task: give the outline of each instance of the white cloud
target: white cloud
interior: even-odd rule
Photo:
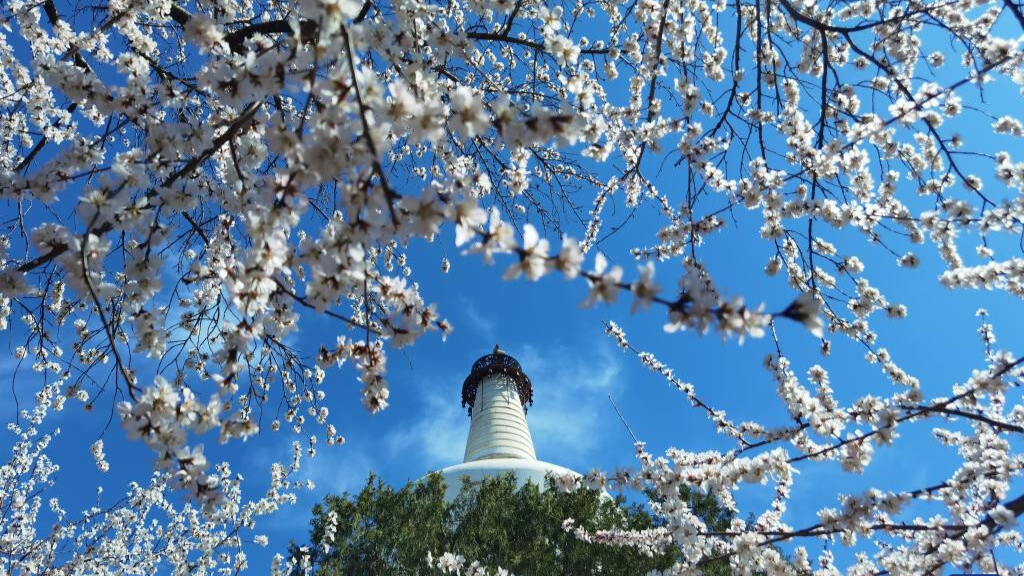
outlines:
[[[535,405],[529,409],[528,420],[539,459],[563,465],[589,465],[588,456],[601,447],[616,433],[624,431],[618,429],[618,421],[607,400],[609,394],[614,395],[624,389],[621,359],[614,347],[603,341],[572,349],[559,346],[541,350],[529,345],[511,353],[520,361],[533,383]]]
[[[421,416],[410,426],[389,435],[387,442],[389,449],[393,456],[400,456],[405,460],[422,463],[423,473],[462,462],[469,425],[469,420],[465,408],[459,407],[457,386],[462,384],[453,377],[445,380],[452,382],[451,386],[435,387],[421,396],[421,406],[418,412]]]
[[[299,480],[312,480],[315,484],[315,494],[340,494],[344,492],[356,492],[362,488],[370,472],[376,469],[376,464],[372,458],[364,452],[348,445],[330,447],[325,445],[319,447],[315,458],[304,457],[299,473]]]
[[[496,341],[496,325],[494,320],[486,316],[474,305],[472,301],[462,296],[459,304],[461,313],[469,327],[483,337],[485,342],[489,342]]]

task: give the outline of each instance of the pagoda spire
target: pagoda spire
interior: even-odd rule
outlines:
[[[501,458],[537,460],[530,431],[526,421],[526,406],[532,403],[532,385],[518,361],[503,351],[496,345],[493,352],[478,359],[464,383],[462,393],[462,406],[469,406],[471,424],[465,451],[464,462]]]

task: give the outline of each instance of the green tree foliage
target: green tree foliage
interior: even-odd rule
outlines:
[[[589,489],[565,494],[550,486],[543,492],[533,483],[517,489],[514,476],[510,474],[471,484],[465,481],[457,497],[449,503],[445,498],[446,485],[440,475],[434,474],[396,490],[372,475],[358,494],[331,495],[314,507],[310,544],[303,547],[293,544],[291,554],[307,554],[317,576],[405,576],[431,573],[426,564],[427,553],[454,552],[489,566],[501,566],[520,576],[594,575],[633,576],[672,566],[677,552],[674,547],[652,558],[636,550],[582,542],[561,528],[564,520],[571,517],[590,531],[605,529],[645,529],[657,526],[659,522],[639,505],[625,503],[622,497],[611,499]],[[727,527],[730,518],[710,497],[689,497],[689,501],[714,530]],[[331,511],[336,515],[334,541],[327,550],[322,546]],[[728,563],[722,562],[706,567],[706,573],[712,576],[728,575]]]

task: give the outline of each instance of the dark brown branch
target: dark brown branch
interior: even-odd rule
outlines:
[[[242,128],[251,122],[257,112],[262,107],[262,102],[257,102],[249,105],[235,121],[219,136],[215,138],[212,146],[188,162],[180,169],[169,176],[156,188],[151,189],[147,192],[146,197],[153,197],[157,195],[157,190],[171,186],[182,177],[189,174],[208,159],[228,141],[234,137]],[[66,252],[70,248],[66,243],[53,247],[50,251],[18,266],[19,272],[27,272],[52,261]],[[113,229],[113,222],[107,222],[89,231],[99,236],[105,234]]]

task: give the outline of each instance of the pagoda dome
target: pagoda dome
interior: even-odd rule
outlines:
[[[537,459],[532,438],[526,417],[527,407],[533,403],[532,383],[517,360],[495,345],[494,352],[477,359],[462,386],[462,406],[467,407],[471,423],[462,463],[449,466],[438,471],[446,483],[446,498],[451,501],[460,492],[464,479],[477,483],[488,477],[496,477],[510,473],[515,475],[518,488],[532,482],[542,490],[546,489],[546,475],[563,476],[567,474],[580,475],[569,469]]]

